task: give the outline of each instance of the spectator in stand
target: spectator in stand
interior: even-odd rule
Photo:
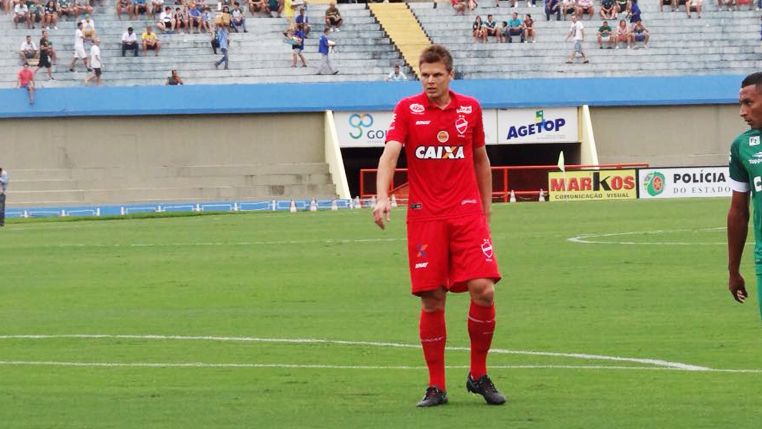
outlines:
[[[146,0],[132,0],[132,6],[131,10],[130,19],[132,20],[136,19],[138,15],[142,14],[146,14],[148,11],[148,5],[146,4]]]
[[[561,7],[560,0],[545,0],[545,10],[546,20],[550,22],[551,15],[555,14],[558,22],[561,20]]]
[[[84,81],[86,86],[91,80],[96,80],[96,86],[99,86],[101,83],[102,67],[101,52],[99,46],[99,40],[100,39],[96,38],[92,40],[92,45],[90,49],[90,65],[94,74],[87,76]]]
[[[615,39],[612,28],[609,26],[608,22],[604,20],[598,30],[597,35],[597,40],[599,45],[599,49],[603,49],[605,42],[607,49],[612,49],[615,44]]]
[[[331,2],[325,13],[325,26],[331,31],[340,31],[339,27],[343,24],[343,19],[337,7],[335,2]]]
[[[340,72],[334,68],[329,57],[330,49],[335,43],[328,38],[328,33],[331,31],[327,25],[324,29],[319,41],[319,52],[321,55],[321,64],[317,74],[330,74],[334,75]]]
[[[524,38],[524,43],[531,41],[531,43],[535,43],[536,41],[535,29],[533,28],[534,21],[531,14],[526,14],[523,22]]]
[[[573,14],[571,18],[572,22],[569,33],[567,35],[565,40],[568,41],[570,37],[574,39],[574,48],[571,53],[569,59],[565,62],[569,64],[573,63],[578,53],[583,59],[583,63],[587,64],[590,60],[584,54],[582,45],[584,41],[584,27],[580,20],[578,20],[577,16]]]
[[[90,4],[88,0],[72,0],[72,2],[77,8],[79,14],[91,14],[94,10],[92,6]]]
[[[509,43],[512,43],[512,37],[517,35],[520,36],[520,40],[523,44],[525,41],[523,23],[521,19],[518,17],[518,13],[514,11],[512,14],[512,18],[508,21],[508,35],[507,39]]]
[[[650,38],[650,34],[647,28],[643,24],[640,20],[634,23],[631,30],[633,45],[637,42],[642,43],[644,48],[648,48],[648,43]]]
[[[623,19],[619,21],[619,23],[615,35],[616,39],[616,43],[615,48],[618,49],[621,43],[625,43],[626,47],[629,49],[631,48],[632,40],[631,34],[625,20]]]
[[[74,56],[70,65],[69,70],[70,72],[74,72],[74,68],[77,60],[81,59],[87,70],[90,71],[90,67],[88,65],[88,61],[84,46],[84,36],[82,30],[82,22],[77,22],[77,28],[75,31],[74,52]]]
[[[131,4],[130,0],[117,0],[116,3],[116,12],[119,20],[121,21],[121,19],[122,13],[126,13],[131,16]]]
[[[27,28],[33,29],[32,20],[27,4],[24,2],[18,2],[14,7],[14,14],[13,16],[14,28],[18,28],[18,23],[26,23]]]
[[[688,18],[691,18],[691,13],[692,11],[696,11],[698,19],[702,18],[701,17],[702,5],[702,0],[687,0],[686,3],[686,10]]]
[[[232,20],[232,16],[230,12],[229,6],[223,6],[221,11],[217,14],[214,20],[214,26],[222,26],[230,29],[231,24]]]
[[[225,65],[224,69],[228,71],[229,59],[228,55],[229,37],[228,29],[224,26],[217,26],[217,39],[219,47],[223,55],[221,59],[214,63],[216,70],[224,61]]]
[[[267,11],[270,16],[280,18],[284,8],[284,0],[267,0]]]
[[[497,22],[493,20],[493,14],[488,14],[486,22],[484,22],[483,26],[485,33],[486,31],[485,41],[488,41],[488,36],[492,36],[496,37],[496,41],[499,41],[497,25]]]
[[[72,17],[76,18],[79,14],[79,9],[75,2],[68,0],[59,0],[57,1],[59,16],[62,17]]]
[[[94,23],[92,19],[89,14],[86,14],[84,19],[81,21],[82,25],[82,31],[85,41],[92,41],[96,36],[96,32]]]
[[[37,58],[38,54],[38,49],[32,40],[31,35],[27,35],[22,43],[21,42],[19,53],[22,64],[26,62],[30,59]]]
[[[191,2],[188,11],[189,26],[193,33],[196,33],[197,28],[200,31],[204,29],[204,23],[202,13],[195,3]]]
[[[671,11],[675,12],[678,8],[678,5],[677,0],[659,0],[659,8],[660,12],[663,12],[663,7],[664,5],[668,5],[671,7]]]
[[[601,2],[600,17],[605,20],[613,19],[611,20],[617,19],[617,8],[614,0],[602,0]]]
[[[231,28],[236,32],[243,30],[244,34],[248,32],[246,28],[246,20],[244,14],[244,12],[240,6],[239,2],[235,0],[233,9],[231,12]]]
[[[34,103],[34,91],[35,87],[34,82],[34,72],[31,70],[28,62],[24,62],[22,68],[17,75],[17,88],[23,88],[27,90],[29,103],[31,105],[35,104]]]
[[[57,30],[57,24],[59,17],[58,8],[57,4],[55,0],[48,0],[45,5],[44,10],[43,24],[48,30],[52,27]]]
[[[34,1],[28,1],[27,4],[29,11],[29,15],[33,25],[32,26],[33,30],[35,28],[35,24],[40,23],[43,27],[44,13],[44,7]]]
[[[152,50],[155,52],[155,56],[159,55],[161,45],[156,33],[152,32],[152,27],[147,25],[146,31],[142,33],[141,37],[142,49],[145,56],[148,50]]]
[[[249,0],[248,3],[249,10],[252,16],[256,14],[261,14],[266,13],[267,9],[267,5],[265,0]]]
[[[164,12],[165,8],[163,0],[151,0],[150,3],[150,12],[152,16],[153,19],[155,19],[156,15],[160,15]]]
[[[475,41],[480,42],[485,42],[487,39],[487,35],[486,30],[483,24],[481,17],[477,15],[472,25],[472,33]]]
[[[406,75],[401,71],[400,66],[399,64],[395,64],[393,70],[385,79],[385,81],[390,82],[395,82],[406,81],[407,79]]]
[[[627,14],[630,12],[631,4],[630,0],[616,0],[617,11],[617,15],[618,14],[622,13]]]
[[[171,7],[166,6],[161,14],[160,13],[159,19],[156,25],[162,32],[174,32],[176,23],[175,24],[174,15],[172,12]]]
[[[465,11],[467,7],[467,5],[466,0],[451,0],[451,5],[454,11],[455,11],[455,15],[465,15]]]
[[[178,32],[181,28],[185,30],[186,33],[190,33],[190,22],[188,18],[186,13],[184,12],[182,7],[179,6],[174,9],[173,18],[175,20],[176,28]]]
[[[43,53],[47,55],[48,59],[51,64],[51,66],[56,64],[57,56],[53,44],[49,39],[49,35],[48,30],[43,30],[41,38],[39,43],[40,53],[40,57],[42,58]]]
[[[302,67],[306,68],[307,66],[306,61],[302,53],[304,49],[304,44],[305,34],[301,29],[299,25],[294,25],[292,32],[292,38],[293,42],[292,47],[292,62],[291,67],[294,68],[296,67],[298,58],[302,63]]]
[[[132,27],[128,27],[126,32],[122,34],[121,43],[121,47],[122,57],[124,57],[127,51],[133,51],[135,57],[139,56],[138,55],[138,50],[137,37],[134,32]]]
[[[295,19],[295,21],[298,30],[300,27],[304,34],[305,38],[308,36],[311,30],[311,27],[309,23],[309,18],[306,16],[304,7],[299,7],[298,14]]]
[[[202,29],[208,32],[212,31],[213,25],[213,18],[212,13],[210,7],[205,6],[202,12]]]
[[[52,65],[51,61],[52,55],[51,56],[52,49],[51,44],[48,39],[48,31],[44,29],[42,33],[42,37],[40,40],[40,52],[38,65],[34,72],[36,74],[40,69],[45,68],[47,69],[48,79],[50,80],[54,80],[52,73]]]
[[[172,69],[170,77],[169,76],[167,80],[167,85],[170,86],[184,85],[183,81],[179,75],[176,69]]]
[[[577,6],[578,4],[577,13],[579,19],[583,19],[585,12],[589,15],[591,21],[594,14],[594,9],[593,0],[577,0]]]
[[[0,0],[0,10],[1,8],[3,12],[8,13],[11,11],[12,1],[10,0]]]
[[[638,4],[637,0],[631,0],[630,3],[630,10],[627,16],[629,17],[630,21],[630,23],[634,23],[640,21],[641,19],[641,11],[638,5]]]
[[[561,7],[561,8],[563,15],[563,19],[566,20],[567,15],[575,15],[577,11],[577,7],[576,2],[575,0],[562,0]]]
[[[718,5],[718,10],[722,10],[723,6],[727,11],[734,10],[735,10],[737,6],[737,1],[735,0],[719,0],[717,1]]]

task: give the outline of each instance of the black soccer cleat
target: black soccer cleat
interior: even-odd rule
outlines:
[[[431,386],[426,389],[426,392],[422,400],[417,403],[416,407],[431,407],[445,404],[448,402],[447,393],[442,391],[436,386]]]
[[[489,405],[503,405],[506,401],[506,397],[501,394],[496,388],[490,378],[485,374],[477,380],[473,379],[470,373],[468,374],[466,386],[468,392],[481,395]]]

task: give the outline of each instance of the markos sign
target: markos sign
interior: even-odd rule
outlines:
[[[596,171],[581,171],[551,172],[548,177],[549,201],[599,200],[616,199],[637,199],[637,175],[636,170],[598,170]]]
[[[692,168],[673,168],[643,169],[639,170],[640,198],[648,199],[655,198],[715,197],[728,197],[732,193],[729,181],[728,167],[694,167]]]
[[[578,112],[576,107],[569,108],[546,108],[498,110],[498,144],[552,143],[575,143],[580,142],[578,126]]]

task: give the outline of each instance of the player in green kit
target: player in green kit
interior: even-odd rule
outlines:
[[[743,303],[748,296],[744,279],[740,273],[740,264],[748,231],[749,211],[749,199],[750,193],[754,210],[753,226],[756,243],[754,253],[758,290],[762,287],[762,118],[762,71],[748,75],[743,81],[739,94],[740,110],[739,114],[751,128],[736,138],[730,147],[729,172],[732,191],[731,203],[727,218],[728,260],[729,279],[728,284],[729,291],[737,302]],[[760,300],[760,313],[762,314],[762,300]]]

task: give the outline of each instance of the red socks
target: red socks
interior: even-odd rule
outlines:
[[[473,379],[477,379],[486,374],[486,361],[488,352],[490,348],[495,327],[495,309],[494,304],[488,307],[479,306],[472,301],[470,306],[468,318],[468,330],[471,343],[471,356],[470,371]]]
[[[420,335],[420,339],[429,373],[429,386],[437,386],[441,391],[446,391],[445,380],[445,364],[444,355],[446,340],[446,332],[445,315],[444,311],[427,312],[422,310],[420,317],[419,331]]]

